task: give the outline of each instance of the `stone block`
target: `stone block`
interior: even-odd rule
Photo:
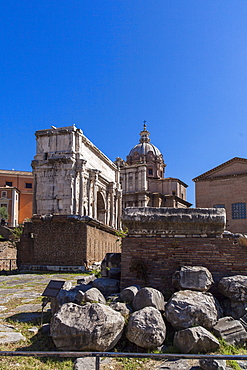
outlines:
[[[225,340],[228,344],[237,345],[243,345],[246,343],[247,339],[247,333],[243,326],[239,320],[235,320],[231,317],[224,317],[220,319],[217,323],[212,329],[215,335],[219,338],[221,338]]]

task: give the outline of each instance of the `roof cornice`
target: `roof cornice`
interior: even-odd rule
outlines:
[[[205,179],[206,181],[205,177],[207,177],[207,179],[210,179],[209,175],[231,164],[235,162],[242,162],[247,164],[247,159],[238,157],[235,157],[225,162],[202,174],[195,178],[191,180],[195,182]],[[218,178],[221,177],[231,177],[236,175],[225,175],[223,176],[217,176]],[[239,175],[243,175],[241,174],[236,174]]]

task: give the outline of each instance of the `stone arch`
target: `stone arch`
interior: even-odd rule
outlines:
[[[97,220],[103,223],[106,223],[105,217],[106,215],[106,210],[104,198],[101,192],[99,190],[97,193]]]
[[[87,215],[87,211],[86,206],[83,206],[83,216],[86,216]]]

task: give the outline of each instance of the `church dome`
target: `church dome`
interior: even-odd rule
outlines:
[[[141,138],[139,139],[140,143],[134,146],[130,151],[128,156],[127,157],[127,162],[135,162],[138,158],[142,158],[148,154],[148,153],[152,154],[156,158],[162,156],[161,152],[160,151],[157,147],[150,143],[150,134],[148,130],[147,132],[146,124],[144,124],[144,128],[143,129],[140,133]]]

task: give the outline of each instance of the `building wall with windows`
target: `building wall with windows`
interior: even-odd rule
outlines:
[[[196,207],[207,208],[215,207],[218,208],[222,207],[226,209],[227,224],[226,225],[227,230],[236,233],[238,232],[243,233],[247,233],[247,215],[246,211],[247,197],[247,159],[236,157],[216,167],[193,179],[195,183],[196,203]]]
[[[8,225],[12,227],[16,226],[24,221],[24,220],[32,217],[32,208],[33,186],[33,177],[32,172],[23,171],[7,170],[0,170],[0,207],[6,207],[8,212]]]

